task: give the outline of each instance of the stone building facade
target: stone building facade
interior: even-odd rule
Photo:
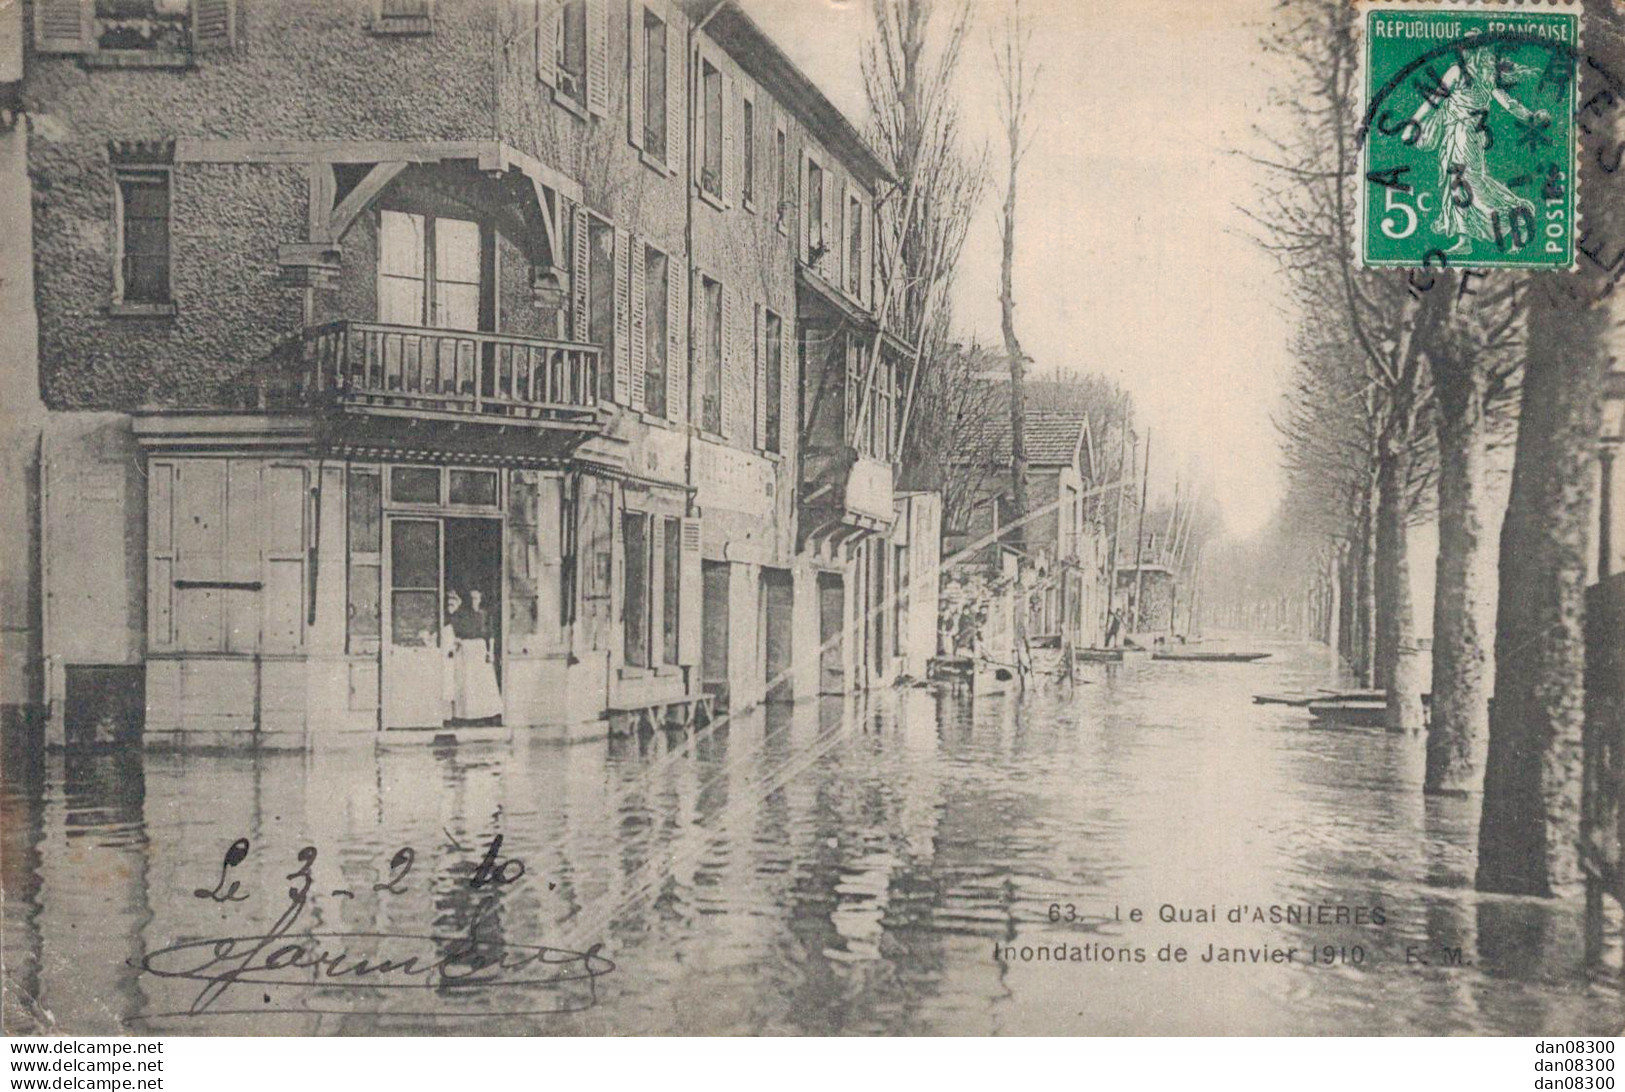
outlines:
[[[661,0],[532,0],[452,4],[421,0],[200,0],[187,4],[34,0],[23,77],[39,342],[39,687],[54,741],[142,732],[149,741],[303,743],[313,734],[441,727],[460,720],[447,683],[453,597],[472,605],[503,697],[498,723],[580,735],[620,719],[688,720],[705,694],[741,705],[820,690],[820,570],[847,584],[854,542],[820,553],[805,543],[804,409],[809,269],[830,256],[806,250],[807,163],[822,164],[840,201],[856,200],[860,273],[828,271],[852,330],[873,323],[872,216],[880,167],[849,125],[734,5]],[[892,521],[888,463],[883,480],[865,536],[885,536]],[[858,595],[845,596],[838,634],[857,634]]]

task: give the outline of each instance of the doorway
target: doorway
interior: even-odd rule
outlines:
[[[383,728],[424,728],[445,726],[455,716],[457,671],[453,670],[459,633],[471,640],[483,639],[500,689],[502,636],[501,567],[502,525],[500,519],[409,515],[388,516],[386,638],[381,659]]]
[[[820,572],[817,578],[819,617],[820,663],[819,693],[824,694],[840,694],[845,692],[844,665],[844,614],[845,596],[844,581],[840,573]]]

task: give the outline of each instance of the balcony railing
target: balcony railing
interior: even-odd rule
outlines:
[[[596,346],[515,335],[404,326],[370,322],[339,321],[305,331],[303,360],[317,394],[350,408],[413,412],[458,413],[519,420],[578,419],[593,412],[599,403],[600,351]]]

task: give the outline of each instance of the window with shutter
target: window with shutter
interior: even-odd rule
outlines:
[[[720,282],[701,276],[700,289],[702,296],[701,339],[701,428],[719,435],[722,431],[723,330],[724,314],[723,290]]]
[[[684,171],[691,151],[687,142],[687,113],[690,91],[686,80],[685,55],[682,35],[671,32],[672,23],[668,20],[662,33],[665,44],[666,70],[665,88],[666,96],[665,122],[666,142],[666,165],[674,172]]]
[[[782,374],[784,333],[782,319],[770,310],[765,313],[763,350],[765,355],[764,370],[764,448],[771,453],[782,453],[782,430],[784,387]]]
[[[616,346],[613,356],[614,386],[614,400],[623,405],[630,405],[632,392],[631,347],[631,234],[623,229],[617,229],[615,241],[615,300]]]
[[[669,90],[668,85],[670,64],[667,24],[647,9],[643,9],[643,24],[640,37],[643,47],[640,58],[642,69],[638,107],[641,129],[641,147],[653,157],[669,165]]]
[[[680,629],[682,614],[681,592],[682,580],[682,520],[667,516],[662,522],[660,539],[661,573],[661,659],[663,663],[676,665],[680,662]]]
[[[562,8],[559,0],[535,0],[534,15],[536,31],[535,48],[537,80],[550,87],[556,87],[558,74],[557,69],[558,44],[561,32]]]
[[[805,176],[803,217],[806,227],[807,262],[815,267],[819,265],[825,250],[824,174],[820,165],[809,156],[805,161]]]
[[[668,294],[667,326],[668,344],[666,360],[667,376],[666,416],[673,421],[688,421],[689,411],[686,400],[687,359],[685,354],[688,341],[686,328],[687,314],[684,303],[685,273],[673,262],[666,265]]]
[[[741,118],[740,152],[742,165],[741,174],[741,186],[742,200],[747,207],[754,208],[757,194],[757,159],[755,133],[756,122],[755,105],[749,97],[744,97],[742,101]]]
[[[35,0],[33,7],[34,21],[34,51],[42,54],[81,53],[93,48],[91,0]]]
[[[632,146],[641,149],[646,149],[647,76],[648,48],[646,23],[650,14],[639,0],[629,0],[627,7],[627,41],[628,45],[627,84],[627,109],[628,139]]]

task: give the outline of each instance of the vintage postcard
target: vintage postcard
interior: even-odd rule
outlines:
[[[0,0],[0,712],[0,1021],[12,1045],[86,1036],[1582,1036],[1519,1061],[1537,1082],[1606,1077],[1625,1018],[1625,474],[1625,8],[1615,1],[1071,0]]]

